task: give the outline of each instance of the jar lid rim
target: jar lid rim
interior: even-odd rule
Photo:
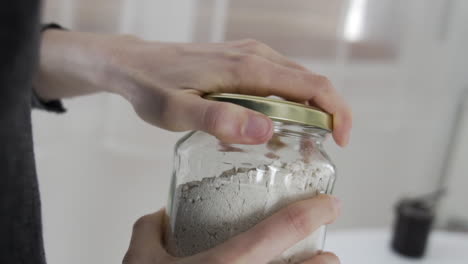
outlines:
[[[239,94],[221,93],[212,93],[204,96],[205,99],[216,101],[233,103],[264,114],[273,120],[276,121],[300,124],[320,128],[331,132],[333,129],[332,115],[317,108],[298,103],[277,99],[255,96]]]

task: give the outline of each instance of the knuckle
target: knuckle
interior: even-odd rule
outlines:
[[[320,83],[327,86],[331,86],[331,82],[328,77],[321,75],[317,75],[316,77],[319,83]]]
[[[217,102],[216,102],[207,107],[206,108],[203,114],[203,120],[205,127],[205,129],[211,132],[215,133],[219,130],[221,118],[223,117],[226,110],[223,103]]]
[[[238,79],[242,79],[246,74],[248,74],[254,70],[258,64],[258,59],[256,55],[248,54],[242,54],[238,56],[237,56],[234,64],[231,71],[232,71],[234,77]]]
[[[240,66],[244,68],[252,68],[258,61],[257,57],[254,55],[252,55],[248,54],[250,55],[245,55],[241,56],[239,62],[240,62]]]
[[[262,43],[257,40],[250,38],[246,38],[248,39],[244,39],[241,41],[241,45],[249,47],[254,47],[259,45],[262,44]]]
[[[250,40],[248,47],[251,52],[257,53],[261,53],[266,50],[268,46],[265,44],[256,40]]]
[[[138,230],[146,226],[150,221],[150,217],[149,215],[145,215],[136,220],[134,224],[133,225],[133,231]]]
[[[317,89],[321,92],[326,93],[331,92],[332,88],[332,84],[330,80],[325,76],[321,75],[314,75],[310,78],[312,78],[316,88]]]
[[[301,238],[306,236],[314,230],[311,230],[310,219],[309,215],[305,209],[302,207],[294,204],[287,207],[286,207],[284,215],[285,221],[286,223],[292,230],[294,232]]]
[[[255,45],[256,43],[260,43],[255,39],[251,38],[247,38],[243,40],[244,43],[248,45]]]
[[[261,54],[265,52],[269,47],[265,44],[257,40],[253,39],[244,39],[239,42],[239,48],[243,49],[245,51],[250,54]]]

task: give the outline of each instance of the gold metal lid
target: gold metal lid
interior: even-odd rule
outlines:
[[[282,100],[253,96],[236,94],[222,93],[215,93],[204,96],[204,98],[215,101],[227,102],[236,104],[264,114],[275,121],[288,122],[320,128],[331,132],[333,128],[331,115],[320,110],[306,105]]]

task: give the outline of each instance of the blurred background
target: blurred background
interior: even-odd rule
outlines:
[[[314,71],[328,76],[352,106],[355,120],[350,147],[343,149],[337,148],[331,140],[326,147],[337,166],[339,175],[334,192],[344,200],[344,211],[339,221],[329,228],[336,230],[369,227],[387,227],[392,225],[395,202],[401,197],[425,194],[436,189],[441,180],[449,186],[438,216],[437,227],[442,229],[467,231],[468,207],[468,107],[461,108],[466,114],[462,120],[449,157],[445,163],[457,109],[463,89],[468,87],[468,0],[383,0],[377,1],[355,0],[204,0],[194,1],[118,0],[46,0],[43,12],[44,22],[54,21],[72,30],[112,33],[130,33],[149,40],[185,42],[204,42],[254,38],[264,42]],[[68,111],[64,116],[34,111],[33,121],[37,163],[42,197],[46,250],[49,263],[119,263],[127,248],[133,222],[140,216],[157,210],[166,204],[171,173],[173,145],[182,134],[164,131],[140,121],[128,103],[114,95],[103,94],[64,101]]]

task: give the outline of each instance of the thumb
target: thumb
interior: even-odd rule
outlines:
[[[223,243],[201,254],[216,256],[231,260],[236,263],[267,263],[280,254],[303,239],[322,226],[333,222],[337,217],[341,209],[340,201],[335,197],[327,195],[319,195],[313,198],[296,202],[287,206],[259,223],[247,231],[238,235]],[[327,255],[315,260],[311,263],[330,263],[328,262],[318,262],[329,255]]]
[[[192,94],[177,95],[177,104],[179,107],[179,111],[171,112],[176,115],[173,118],[178,122],[182,122],[187,125],[184,130],[199,130],[204,131],[215,136],[222,141],[228,143],[251,144],[258,144],[263,143],[270,139],[273,133],[273,128],[272,121],[264,115],[237,105],[229,103],[211,101]]]
[[[164,209],[157,212],[141,217],[135,222],[129,247],[122,263],[125,264],[142,263],[159,263],[159,261],[168,260],[173,258],[166,251],[163,245],[164,217],[165,213]]]

